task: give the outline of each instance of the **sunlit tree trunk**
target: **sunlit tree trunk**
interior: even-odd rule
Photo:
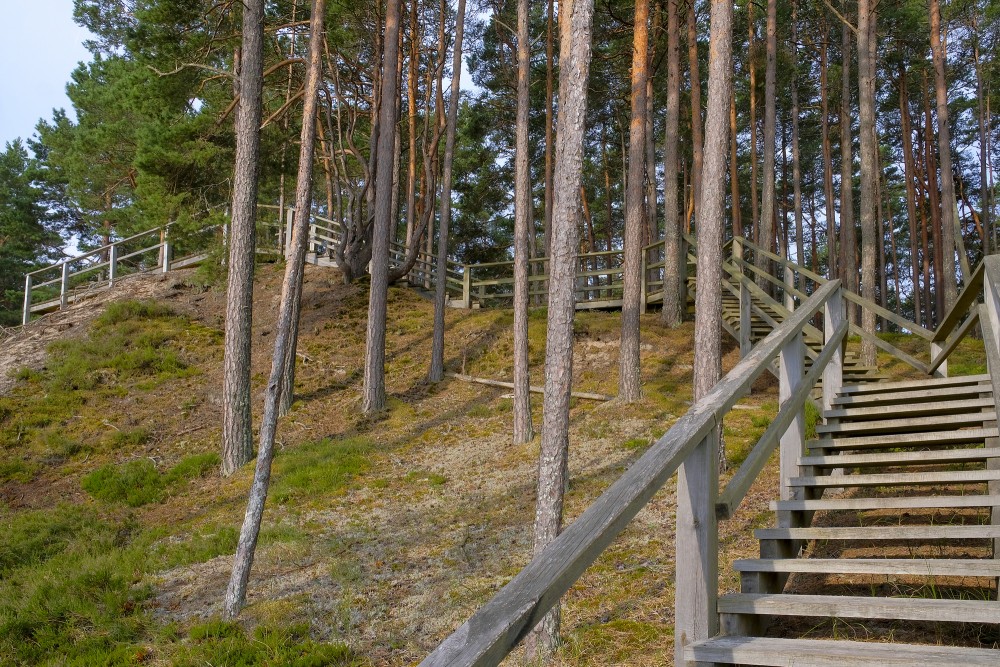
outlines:
[[[691,180],[694,202],[694,217],[697,224],[702,184],[703,151],[704,143],[702,126],[701,81],[699,71],[695,0],[688,0],[687,31],[689,64],[691,109],[692,163]]]
[[[776,183],[775,162],[776,140],[776,69],[777,47],[777,0],[767,0],[765,93],[762,200],[759,241],[761,247],[769,251],[775,251],[775,240],[774,219],[776,212],[775,189]],[[770,261],[763,254],[755,254],[755,265],[768,273],[772,273]],[[772,289],[771,283],[758,273],[756,280],[760,288],[768,291]]]
[[[859,0],[857,34],[859,81],[859,119],[861,178],[860,218],[862,235],[862,296],[876,303],[877,264],[879,251],[877,208],[877,177],[875,122],[875,65],[871,45],[875,30],[876,15],[868,0]],[[862,339],[862,361],[869,366],[876,366],[876,347],[869,339]],[[862,312],[862,329],[870,334],[875,335],[877,320],[876,312],[866,307]]]
[[[664,140],[664,274],[662,320],[667,326],[676,327],[682,322],[684,308],[682,283],[684,264],[682,250],[678,190],[678,149],[680,94],[680,73],[678,0],[667,0],[667,90]]]
[[[938,149],[941,177],[941,220],[942,268],[943,284],[938,287],[944,292],[944,308],[942,315],[950,309],[957,298],[956,265],[955,259],[956,247],[960,247],[961,230],[956,217],[957,206],[952,169],[946,76],[945,72],[946,58],[945,48],[941,38],[941,20],[939,0],[929,0],[930,22],[930,40],[935,76],[935,88],[938,131]]]

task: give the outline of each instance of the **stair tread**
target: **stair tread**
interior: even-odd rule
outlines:
[[[828,419],[855,419],[861,417],[874,417],[886,415],[922,415],[952,413],[977,410],[996,406],[992,397],[986,398],[968,398],[944,401],[926,402],[858,407],[847,407],[824,411],[823,416]]]
[[[836,438],[819,440],[812,440],[807,443],[808,448],[847,449],[881,448],[913,445],[917,446],[948,445],[982,442],[987,438],[993,438],[1000,437],[1000,430],[996,427],[961,429],[950,431],[938,431],[911,433],[896,433],[880,435]]]
[[[994,649],[948,646],[807,639],[792,639],[761,637],[721,636],[693,644],[685,648],[685,659],[710,663],[754,665],[766,665],[780,667],[855,667],[863,665],[867,667],[925,667],[929,665],[964,665],[970,667],[995,667],[1000,661],[1000,652]]]
[[[755,529],[754,534],[760,540],[768,539],[775,540],[787,539],[794,540],[868,540],[876,541],[891,540],[972,539],[987,539],[1000,538],[1000,525],[927,525],[905,526],[878,525],[865,527],[820,527],[798,528],[777,528]]]
[[[831,401],[833,405],[842,406],[877,404],[891,404],[929,400],[934,400],[940,398],[955,398],[961,396],[973,396],[992,391],[991,385],[987,383],[980,383],[962,386],[927,389],[917,391],[901,392],[876,392],[834,397]]]
[[[982,448],[968,449],[942,449],[915,451],[860,454],[846,454],[802,457],[799,461],[799,466],[830,467],[855,467],[887,465],[944,463],[982,461],[991,458],[1000,457],[1000,447]]]
[[[790,486],[827,487],[843,487],[924,484],[974,483],[1000,480],[1000,469],[996,470],[972,470],[917,472],[831,475],[796,477],[790,479]]]
[[[718,611],[723,613],[885,619],[924,621],[956,621],[1000,624],[1000,602],[989,600],[968,600],[817,595],[775,594],[740,594],[722,595],[718,601]]]
[[[964,495],[962,496],[909,496],[882,498],[834,498],[828,499],[773,501],[769,504],[773,511],[820,511],[894,509],[955,508],[976,507],[1000,507],[1000,495]]]
[[[971,384],[990,381],[989,375],[985,374],[978,375],[960,376],[945,378],[932,378],[881,383],[876,387],[869,385],[845,385],[838,390],[841,395],[877,391],[916,390],[929,388]]]
[[[914,430],[919,428],[927,430],[934,430],[951,426],[981,424],[987,421],[996,421],[997,415],[995,411],[991,411],[918,417],[905,417],[897,419],[876,420],[831,424],[817,424],[816,429],[817,433],[852,433],[856,432]]]
[[[787,559],[744,559],[734,561],[733,566],[736,571],[745,572],[826,573],[905,575],[922,576],[927,575],[969,577],[1000,577],[1000,560],[988,559],[921,559],[915,558],[891,559],[853,558],[830,559],[808,558],[791,558]]]

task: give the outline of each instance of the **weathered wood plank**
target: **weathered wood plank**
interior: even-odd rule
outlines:
[[[832,574],[866,574],[895,576],[945,576],[968,577],[1000,577],[1000,561],[989,559],[927,559],[911,558],[895,559],[873,558],[846,558],[830,559],[808,558],[793,558],[791,559],[744,559],[733,561],[733,569],[740,572],[825,573]]]
[[[1000,526],[983,525],[961,526],[928,525],[920,526],[891,526],[879,525],[866,527],[820,527],[798,528],[778,528],[758,529],[754,531],[756,537],[761,540],[864,540],[868,541],[913,540],[928,540],[951,539],[955,540],[980,539],[991,539],[1000,536]]]
[[[995,405],[992,398],[960,398],[955,400],[901,404],[838,408],[824,412],[823,417],[843,419],[853,419],[891,415],[931,415],[964,412],[971,412]]]
[[[986,438],[1000,436],[997,427],[978,428],[949,431],[938,431],[911,433],[900,432],[884,435],[849,437],[808,441],[807,446],[812,448],[839,449],[863,449],[874,448],[947,446],[972,443],[982,443]]]
[[[817,425],[816,429],[817,433],[856,433],[890,431],[916,431],[920,429],[929,430],[945,429],[955,426],[966,426],[981,425],[984,421],[996,420],[996,412],[955,414],[923,417],[917,417],[832,424],[828,425]]]
[[[761,594],[735,594],[720,597],[718,604],[720,613],[728,613],[853,618],[910,620],[921,621],[1000,623],[1000,603],[993,601],[910,598],[892,598],[809,595]]]
[[[919,509],[985,507],[1000,507],[1000,495],[964,495],[960,496],[925,496],[838,498],[797,501],[772,501],[770,505],[772,510],[801,511],[846,511],[889,509]]]
[[[841,394],[852,394],[878,392],[890,392],[925,389],[974,384],[990,381],[990,377],[987,373],[977,375],[959,376],[944,378],[933,378],[879,383],[875,385],[862,384],[858,385],[846,385],[841,388]]]
[[[841,454],[833,456],[810,456],[802,457],[800,464],[804,466],[824,467],[851,467],[917,465],[984,461],[990,458],[1000,457],[1000,450],[994,451],[984,448],[973,449],[941,449],[926,451],[865,454]]]
[[[1000,479],[1000,470],[962,470],[958,471],[947,471],[834,475],[812,477],[795,477],[790,480],[791,486],[816,487],[842,487],[887,486],[965,483],[977,483]]]

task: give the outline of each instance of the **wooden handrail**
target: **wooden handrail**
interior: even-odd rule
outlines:
[[[838,280],[821,287],[808,301],[762,341],[660,438],[574,522],[536,556],[498,593],[424,659],[422,667],[466,667],[498,664],[510,651],[543,617],[665,483],[693,450],[722,422],[722,418],[748,390],[786,343],[801,333],[809,318],[841,287]]]

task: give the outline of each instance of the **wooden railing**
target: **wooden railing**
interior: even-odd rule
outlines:
[[[519,574],[426,658],[421,665],[454,667],[498,664],[545,615],[682,464],[678,485],[678,531],[676,535],[676,645],[679,652],[687,644],[713,635],[717,624],[718,518],[732,515],[774,448],[780,446],[783,471],[804,453],[804,401],[821,373],[826,387],[836,388],[841,385],[843,345],[847,330],[839,281],[823,285],[747,355],[706,396],[699,401],[574,522],[524,567]],[[720,493],[715,458],[723,419],[775,357],[779,358],[781,373],[779,414],[731,482]],[[803,373],[805,357],[803,331],[813,314],[823,309],[827,326],[826,342],[808,373]],[[782,475],[782,496],[792,497],[793,489],[786,484],[790,475]]]

